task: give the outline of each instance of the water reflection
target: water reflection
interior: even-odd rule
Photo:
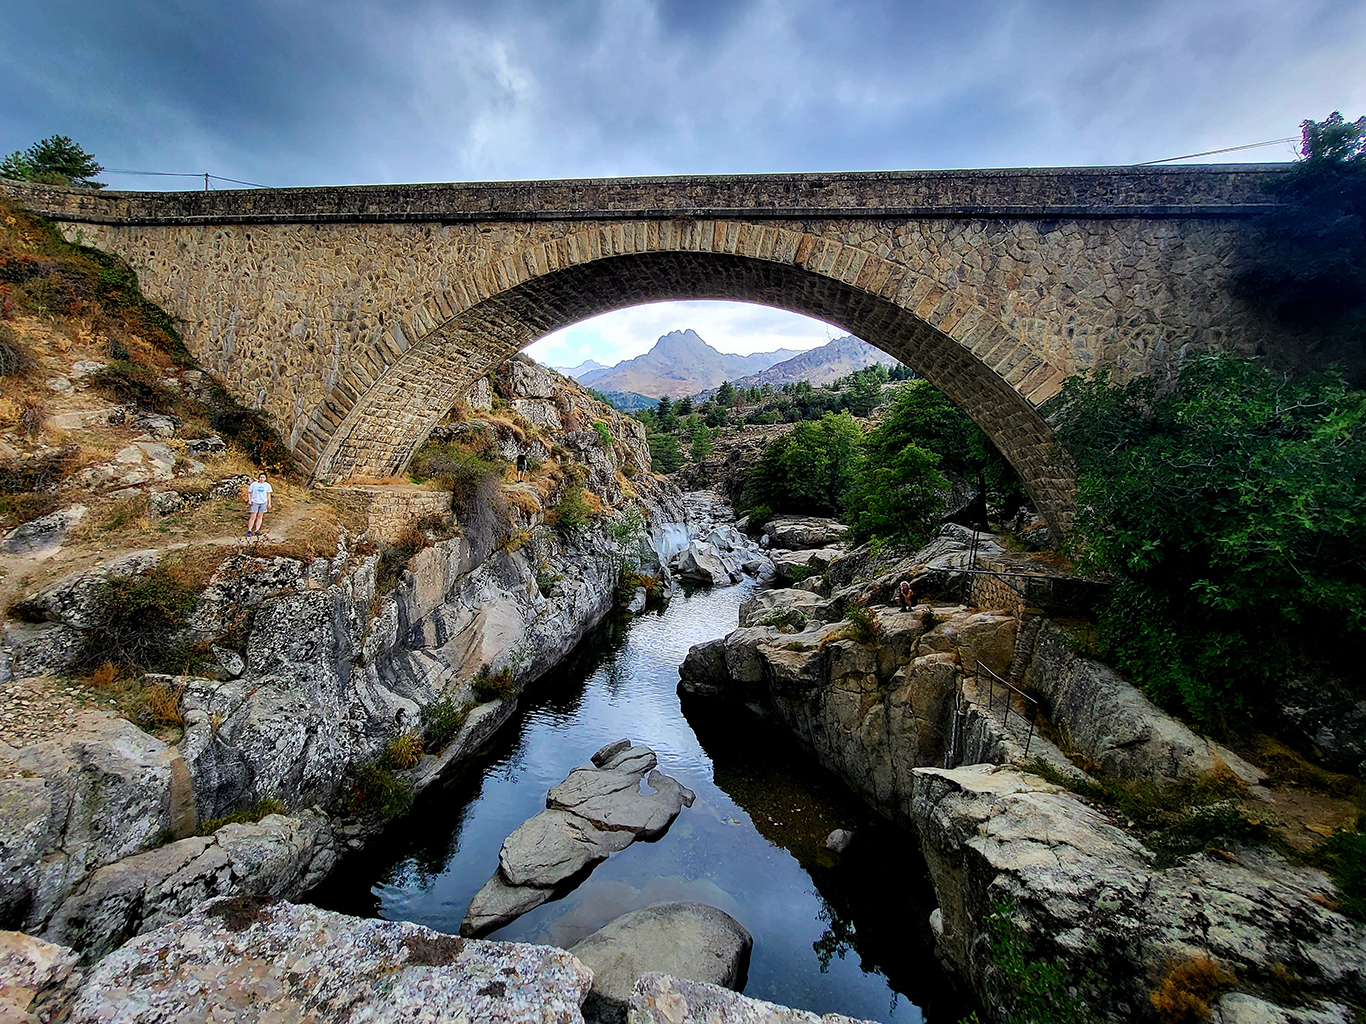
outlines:
[[[927,920],[933,901],[914,840],[874,816],[834,777],[815,767],[787,733],[711,705],[679,706],[676,670],[690,646],[733,629],[739,604],[754,588],[748,585],[681,596],[666,611],[603,629],[524,697],[524,710],[472,765],[419,798],[412,812],[362,853],[351,858],[310,898],[321,905],[353,914],[414,921],[445,931],[456,931],[470,899],[495,869],[502,840],[524,820],[543,809],[546,791],[603,745],[625,735],[656,749],[662,770],[698,793],[696,801],[657,843],[638,843],[601,864],[578,889],[523,916],[490,937],[569,946],[618,915],[659,900],[680,899],[709,903],[737,917],[756,937],[746,994],[822,1013],[837,1012],[884,1021],[956,1021],[963,1015],[931,951]],[[838,863],[822,850],[825,837],[836,827],[856,831],[855,843]]]

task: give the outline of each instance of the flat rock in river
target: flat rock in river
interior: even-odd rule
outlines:
[[[593,972],[593,990],[584,1008],[587,1019],[612,1024],[626,1020],[627,1006],[637,979],[642,973],[656,971],[734,989],[743,987],[753,940],[749,932],[736,919],[716,908],[698,902],[659,902],[618,917],[571,948],[570,952]]]
[[[637,981],[629,1003],[631,1024],[874,1024],[834,1013],[822,1015],[746,997],[723,987],[652,972],[642,975]]]
[[[473,936],[488,934],[541,903],[562,896],[586,876],[596,864],[640,839],[653,840],[664,834],[683,808],[692,804],[695,795],[677,781],[654,770],[658,759],[651,749],[622,740],[600,749],[586,766],[574,769],[565,781],[549,790],[546,811],[524,822],[503,842],[497,872],[474,897],[461,925],[461,934]],[[641,780],[647,780],[653,793],[641,793]]]

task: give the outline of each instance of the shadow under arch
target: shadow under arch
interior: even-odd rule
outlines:
[[[1054,459],[1050,428],[1032,404],[971,349],[897,302],[801,265],[722,252],[690,251],[649,251],[598,257],[541,273],[475,301],[411,342],[361,395],[348,395],[331,433],[312,467],[314,477],[327,480],[362,474],[384,476],[399,472],[439,420],[475,380],[545,334],[596,315],[644,303],[671,300],[736,300],[772,306],[830,322],[869,342],[917,371],[955,403],[990,437],[1018,473],[1030,497],[1058,538],[1065,534],[1073,505],[1074,480],[1065,465]]]

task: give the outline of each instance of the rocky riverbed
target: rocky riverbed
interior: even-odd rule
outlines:
[[[940,904],[933,917],[938,949],[989,1006],[1016,1006],[1019,980],[1000,967],[992,952],[995,919],[1020,937],[1033,956],[1059,965],[1090,1020],[1141,1020],[1154,1012],[1150,996],[1186,964],[1211,959],[1229,980],[1206,996],[1223,1021],[1349,1020],[1366,998],[1366,929],[1336,911],[1333,882],[1319,870],[1293,861],[1238,823],[1257,819],[1260,804],[1275,800],[1260,769],[1164,714],[1109,668],[1087,658],[1047,614],[1050,600],[1066,610],[1076,595],[1039,572],[1037,580],[968,573],[1011,558],[993,541],[950,526],[929,548],[878,566],[864,550],[833,560],[809,589],[768,590],[745,604],[737,631],[691,650],[681,670],[682,691],[778,720],[873,807],[917,834]],[[1224,787],[1226,802],[1204,803],[1169,819],[1203,838],[1182,848],[1071,789],[1094,794],[1074,760],[1119,783],[1162,788],[1173,794],[1202,786]],[[925,600],[907,613],[890,604],[895,581],[910,578]],[[957,602],[967,594],[989,595],[999,610],[984,610]],[[1285,999],[1284,976],[1315,1009]],[[1030,701],[1047,720],[1037,724]]]

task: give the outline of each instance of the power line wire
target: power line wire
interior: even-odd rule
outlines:
[[[106,173],[148,176],[163,176],[205,178],[260,188],[271,188],[271,186],[239,180],[213,174],[180,172],[160,172],[136,170],[109,168],[103,168]]]
[[[1285,143],[1300,141],[1296,136],[1275,140],[1214,150],[1210,151],[1143,162],[1135,166],[1148,166],[1198,157],[1247,150]]]

